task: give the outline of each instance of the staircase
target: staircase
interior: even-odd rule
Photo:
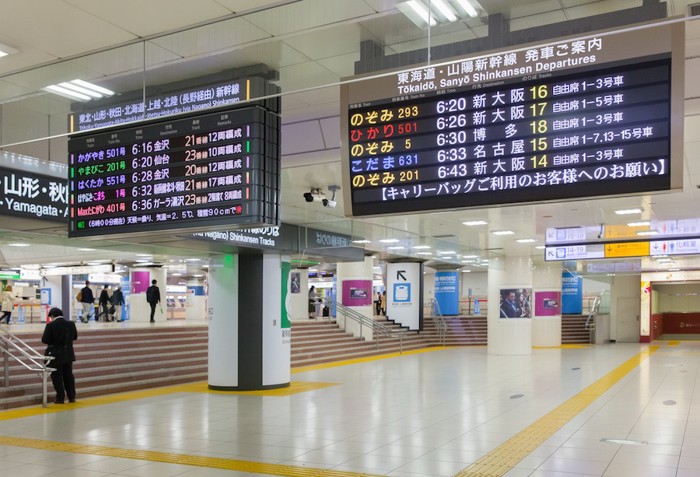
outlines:
[[[397,352],[402,350],[420,349],[430,345],[416,332],[404,332],[402,346],[398,338],[393,339],[380,335],[378,341],[366,341],[342,330],[335,321],[321,321],[311,320],[307,322],[292,321],[291,368],[365,357]],[[392,330],[392,335],[398,336],[401,327],[381,317],[375,319]]]
[[[479,346],[487,344],[487,333],[488,329],[486,316],[445,316],[444,319],[447,326],[447,331],[444,342],[444,346]],[[440,346],[443,344],[439,335],[436,324],[433,318],[425,316],[424,319],[424,329],[422,333],[423,337],[430,342],[432,346]]]
[[[562,315],[562,344],[575,344],[590,343],[590,330],[586,329],[586,322],[588,318],[586,315]]]
[[[79,338],[74,344],[77,361],[74,366],[74,374],[76,379],[77,399],[88,397],[195,381],[206,380],[208,368],[208,332],[206,326],[165,328],[79,330]],[[10,359],[10,387],[0,387],[0,409],[31,405],[41,403],[41,380],[37,374],[29,372]],[[41,342],[41,333],[15,333],[19,337],[36,350],[43,351],[46,347]],[[53,389],[49,381],[49,402],[53,401]]]

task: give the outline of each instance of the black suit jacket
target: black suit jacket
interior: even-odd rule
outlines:
[[[63,364],[70,361],[75,361],[75,355],[73,347],[73,341],[78,339],[77,329],[75,323],[67,320],[62,317],[56,317],[53,321],[47,324],[42,336],[42,342],[48,345],[54,346],[58,351],[54,360],[50,364]]]

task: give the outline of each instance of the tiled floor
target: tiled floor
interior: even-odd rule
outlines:
[[[254,475],[313,475],[346,476],[370,474],[409,477],[468,475],[545,476],[687,477],[700,475],[700,342],[660,342],[653,345],[616,344],[558,349],[535,349],[529,356],[493,356],[484,348],[443,349],[339,366],[321,367],[294,373],[293,380],[307,386],[294,385],[287,392],[235,393],[207,392],[205,384],[175,387],[151,392],[81,400],[76,404],[0,412],[0,476],[102,477],[107,476],[161,477],[208,477]]]

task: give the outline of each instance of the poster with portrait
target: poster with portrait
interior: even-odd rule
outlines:
[[[290,292],[293,294],[299,294],[300,292],[300,272],[292,272],[290,275]]]
[[[532,318],[531,301],[532,288],[508,288],[506,289],[500,289],[500,318]]]

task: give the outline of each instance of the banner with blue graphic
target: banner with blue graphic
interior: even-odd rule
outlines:
[[[438,271],[435,275],[435,299],[442,315],[459,315],[459,300],[460,296],[459,289],[459,272],[451,271]]]
[[[583,289],[582,278],[576,273],[564,270],[562,273],[562,281],[561,314],[581,314],[583,310]]]

